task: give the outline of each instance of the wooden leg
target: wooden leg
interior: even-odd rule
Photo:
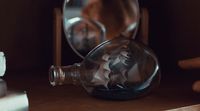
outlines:
[[[53,52],[53,59],[54,57],[53,63],[54,65],[61,66],[61,45],[62,33],[61,29],[62,31],[62,18],[61,9],[59,8],[55,8],[53,13],[54,17],[54,29],[53,44],[53,49],[54,47]]]
[[[139,28],[140,32],[139,30],[139,36],[138,40],[147,45],[148,45],[149,31],[149,14],[147,9],[146,8],[142,8],[141,11],[141,16],[140,29]]]

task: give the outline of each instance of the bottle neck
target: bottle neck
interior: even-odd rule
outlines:
[[[51,84],[51,85],[56,86],[56,85],[71,84],[75,84],[79,83],[80,74],[79,72],[80,64],[73,64],[75,65],[61,66],[51,66],[49,70],[49,80]]]

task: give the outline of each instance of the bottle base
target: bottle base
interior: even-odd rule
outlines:
[[[91,93],[92,96],[98,98],[102,99],[115,100],[127,100],[136,99],[142,97],[143,97],[149,93],[149,89],[151,88],[146,88],[142,90],[138,90],[134,88],[121,88],[123,89],[116,88],[112,87],[114,88],[110,88],[108,89],[102,86],[97,86],[99,87],[95,87]]]

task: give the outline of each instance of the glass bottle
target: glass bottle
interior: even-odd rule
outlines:
[[[139,13],[139,7],[138,0],[65,0],[63,6],[63,22],[64,30],[67,40],[69,44],[77,55],[78,55],[82,58],[84,58],[88,53],[90,51],[99,44],[106,40],[109,40],[122,34],[130,38],[135,38],[136,33],[138,28],[140,14]]]
[[[124,100],[131,99],[146,95],[150,92],[159,84],[160,78],[159,64],[157,59],[154,53],[147,47],[131,39],[126,38],[122,35],[111,40],[106,41],[96,47],[91,51],[88,54],[81,63],[76,64],[69,66],[52,66],[49,71],[49,78],[50,82],[53,86],[65,84],[81,84],[88,93],[93,96],[108,99],[120,100]]]

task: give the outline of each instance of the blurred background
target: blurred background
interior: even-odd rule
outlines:
[[[3,51],[5,53],[7,61],[7,71],[36,71],[48,71],[49,66],[53,63],[53,7],[62,7],[63,0],[19,0],[15,1],[1,0],[0,3],[0,51]],[[158,57],[161,65],[162,72],[179,71],[179,69],[177,66],[177,60],[200,56],[200,49],[199,51],[200,43],[200,15],[198,12],[200,9],[200,1],[198,0],[139,0],[141,7],[145,7],[149,10],[150,18],[150,23],[149,40],[150,46],[154,51]],[[67,65],[76,62],[80,62],[81,60],[69,47],[65,39],[63,39],[62,53],[63,59],[63,65]]]

